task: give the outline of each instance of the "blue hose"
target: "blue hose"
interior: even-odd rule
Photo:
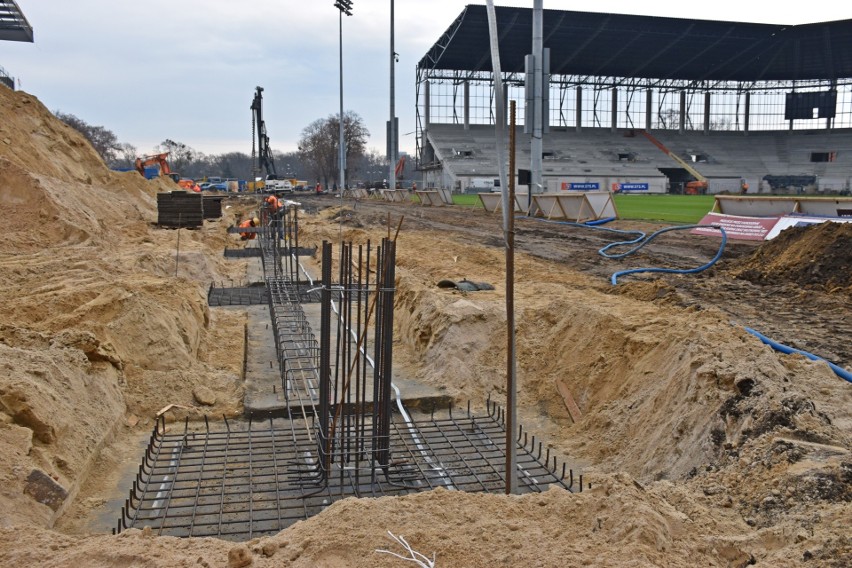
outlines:
[[[722,236],[720,246],[715,256],[707,263],[699,267],[691,269],[642,268],[633,269],[618,271],[612,274],[611,279],[611,284],[616,285],[618,277],[629,274],[640,273],[662,273],[691,274],[701,272],[709,268],[715,264],[723,254],[727,239],[726,231],[721,226],[713,225],[689,225],[665,228],[655,232],[637,246],[624,253],[616,255],[610,255],[606,254],[606,250],[614,246],[620,245],[626,243],[612,243],[598,252],[608,258],[622,258],[637,251],[643,247],[657,236],[665,232],[673,230],[678,230],[691,229],[699,227],[708,227],[719,230]]]
[[[590,226],[597,226],[602,225],[608,223],[617,219],[617,217],[607,217],[609,218],[597,219],[599,220],[586,221],[583,225]]]
[[[800,354],[814,361],[821,361],[827,363],[835,374],[849,382],[852,382],[852,373],[833,363],[813,354],[778,343],[772,340],[751,328],[745,327],[744,329],[749,333],[760,339],[763,343],[768,345],[777,351],[787,354]]]
[[[633,239],[611,243],[602,248],[597,252],[602,256],[612,259],[620,259],[635,253],[660,234],[670,231],[691,229],[700,227],[717,229],[721,232],[722,240],[719,249],[714,257],[707,263],[697,268],[689,269],[641,268],[619,271],[612,274],[611,283],[616,286],[618,277],[629,274],[649,272],[687,274],[697,273],[712,267],[722,256],[727,240],[725,229],[717,225],[689,225],[664,228],[657,231],[646,237],[646,233],[638,230],[622,230],[599,226],[615,219],[615,217],[582,223],[566,221],[557,221],[533,217],[521,216],[516,216],[517,219],[533,219],[537,221],[555,224],[588,228],[618,234],[633,236]],[[638,245],[623,253],[617,254],[607,253],[612,248],[625,245]]]

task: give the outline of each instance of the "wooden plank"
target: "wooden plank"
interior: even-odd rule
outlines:
[[[574,400],[566,384],[561,380],[557,380],[556,383],[557,389],[562,398],[565,405],[574,423],[578,423],[582,418],[582,413]]]

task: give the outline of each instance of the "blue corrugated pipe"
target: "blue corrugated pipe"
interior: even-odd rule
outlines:
[[[711,267],[718,261],[724,251],[726,245],[727,237],[725,230],[721,226],[713,225],[690,225],[670,227],[659,230],[646,237],[644,232],[637,230],[622,230],[599,226],[615,219],[615,217],[582,223],[566,221],[555,221],[547,219],[523,216],[517,216],[516,219],[532,219],[542,222],[595,229],[613,233],[636,236],[630,240],[611,243],[598,251],[601,256],[612,259],[619,259],[635,253],[660,234],[670,231],[691,229],[700,227],[717,229],[721,232],[722,240],[717,254],[707,263],[697,268],[689,269],[639,268],[615,272],[611,277],[611,283],[615,285],[619,276],[628,274],[648,272],[687,274],[698,273]],[[606,251],[612,248],[632,244],[638,245],[624,253],[610,254]]]
[[[759,339],[764,343],[776,350],[786,354],[791,354],[796,353],[804,356],[811,360],[820,361],[827,363],[834,373],[849,382],[852,382],[852,373],[835,364],[820,357],[805,351],[793,348],[776,342],[751,328],[745,327],[745,330]]]
[[[722,238],[719,249],[714,257],[707,263],[699,267],[691,269],[642,268],[632,269],[616,272],[611,275],[611,284],[616,285],[618,277],[629,274],[650,272],[659,273],[691,274],[703,271],[714,265],[719,259],[724,251],[727,238],[725,230],[721,226],[713,225],[687,225],[661,229],[652,234],[638,245],[624,253],[613,255],[606,254],[607,250],[615,246],[628,243],[613,243],[600,250],[599,253],[608,258],[622,258],[634,253],[643,247],[657,236],[662,233],[674,230],[680,230],[691,229],[701,227],[708,228],[712,228],[720,231]]]

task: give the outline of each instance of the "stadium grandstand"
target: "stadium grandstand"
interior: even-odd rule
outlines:
[[[688,192],[703,178],[701,192],[849,194],[852,171],[852,20],[790,26],[554,10],[543,10],[543,46],[549,50],[549,88],[544,89],[545,125],[541,145],[541,189],[532,192],[552,192],[567,189],[634,189],[651,193]],[[417,64],[417,162],[426,186],[469,192],[489,191],[498,177],[495,135],[495,97],[486,6],[468,5]],[[506,100],[517,100],[517,168],[526,169],[531,159],[530,133],[524,133],[526,59],[533,42],[533,9],[496,7],[503,89]]]
[[[34,42],[33,29],[21,11],[15,0],[0,0],[0,40],[9,41],[30,42]],[[11,89],[15,89],[15,82],[13,77],[4,69],[0,66],[0,84],[4,85]]]

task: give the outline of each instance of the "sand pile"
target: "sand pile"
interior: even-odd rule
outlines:
[[[852,284],[852,223],[838,223],[827,222],[785,229],[775,238],[762,244],[752,255],[739,261],[732,269],[734,276],[758,283],[789,283],[828,290],[843,289],[850,293]]]
[[[240,367],[217,360],[217,347],[240,348],[243,322],[240,318],[211,316],[206,304],[206,285],[212,280],[225,278],[236,269],[220,259],[227,236],[223,227],[181,232],[181,251],[176,263],[177,232],[155,229],[156,192],[174,187],[161,180],[146,181],[136,173],[111,173],[83,137],[56,119],[33,96],[0,88],[0,205],[8,215],[6,237],[0,244],[0,343],[7,372],[0,375],[0,447],[9,459],[3,467],[0,509],[8,512],[4,525],[26,520],[49,526],[73,498],[100,448],[125,426],[127,415],[144,425],[163,404],[163,400],[218,415],[238,409],[240,402]],[[192,392],[202,383],[218,397],[217,404],[201,409]]]

